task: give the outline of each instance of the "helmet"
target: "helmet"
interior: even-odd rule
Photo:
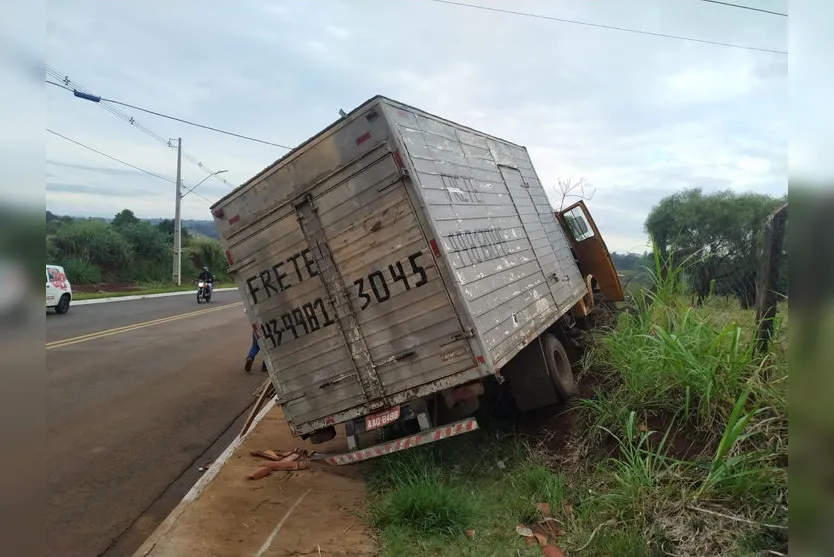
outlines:
[[[204,266],[203,269],[203,271],[208,272],[209,270],[208,266]]]

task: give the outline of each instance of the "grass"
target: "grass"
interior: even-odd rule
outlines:
[[[137,285],[137,288],[133,290],[110,292],[103,291],[90,293],[82,292],[76,292],[72,295],[74,300],[84,300],[105,298],[166,293],[196,291],[196,286],[191,284],[176,285],[156,284],[149,284],[147,285]],[[219,283],[215,283],[215,288],[221,288],[224,286]]]
[[[546,502],[556,508],[564,502],[567,487],[562,478],[534,459],[524,443],[511,437],[496,437],[495,430],[476,432],[453,442],[443,442],[398,453],[377,462],[369,482],[373,495],[369,521],[378,529],[385,555],[506,555],[504,549],[512,549],[514,555],[535,555],[515,531],[516,524],[529,522],[537,516],[536,503]],[[467,536],[467,530],[474,530],[474,537]]]
[[[594,333],[582,364],[582,375],[596,384],[594,395],[577,403],[572,410],[576,422],[570,442],[554,451],[540,443],[547,431],[525,438],[511,426],[499,424],[470,435],[395,454],[376,462],[371,484],[372,503],[370,515],[386,555],[541,555],[541,548],[527,546],[515,530],[517,524],[535,525],[543,518],[535,504],[547,502],[562,533],[555,542],[569,555],[654,557],[664,555],[773,555],[787,552],[787,318],[780,317],[769,353],[761,354],[755,350],[755,315],[723,299],[711,299],[698,308],[689,307],[677,281],[679,270],[675,268],[649,292],[644,292],[611,328]]]

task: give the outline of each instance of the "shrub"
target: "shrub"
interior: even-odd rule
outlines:
[[[72,259],[97,267],[101,272],[103,280],[111,281],[120,280],[129,280],[134,260],[134,255],[131,247],[126,239],[104,222],[89,220],[87,221],[75,221],[65,224],[53,238],[53,246],[60,258],[56,263]]]
[[[84,260],[76,258],[70,258],[60,260],[70,282],[74,284],[95,284],[103,281],[101,270],[96,266]]]
[[[219,242],[210,239],[196,238],[190,241],[187,251],[187,257],[196,270],[208,266],[217,277],[224,277],[228,276],[228,263],[224,252]]]

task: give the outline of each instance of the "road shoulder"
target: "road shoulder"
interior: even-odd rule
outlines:
[[[288,473],[276,473],[259,480],[247,480],[246,475],[256,469],[259,459],[248,455],[251,450],[274,449],[313,448],[291,435],[280,408],[271,406],[261,413],[261,418],[245,438],[232,444],[169,516],[135,553],[133,557],[170,557],[188,554],[220,556],[268,555],[275,556],[307,554],[336,555],[376,555],[377,549],[360,515],[365,499],[364,469],[358,466],[335,467],[322,462],[310,462],[310,469]],[[338,439],[316,449],[330,451],[342,448],[345,439]]]

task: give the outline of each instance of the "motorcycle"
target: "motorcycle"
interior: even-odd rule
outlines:
[[[198,288],[197,295],[197,299],[198,305],[204,301],[208,304],[210,302],[212,293],[212,283],[207,281],[200,280],[197,284]]]

